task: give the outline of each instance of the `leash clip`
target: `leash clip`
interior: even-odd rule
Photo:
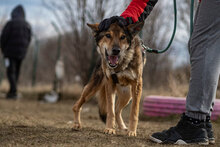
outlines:
[[[160,52],[158,50],[152,49],[144,44],[142,39],[141,41],[141,45],[143,49],[143,53],[149,52],[150,53],[154,53],[158,54]]]

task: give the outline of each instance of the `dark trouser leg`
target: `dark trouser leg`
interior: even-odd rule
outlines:
[[[196,15],[194,26],[194,30],[190,40],[189,47],[191,67],[191,76],[190,81],[189,90],[186,103],[186,115],[193,118],[202,120],[206,119],[206,115],[210,115],[213,105],[216,94],[216,90],[217,88],[220,71],[220,12],[219,14],[220,8],[220,0],[202,0]]]
[[[14,59],[10,58],[9,59],[9,66],[7,68],[7,75],[10,86],[9,92],[8,93],[12,94],[16,93],[17,89],[16,88],[16,63]]]
[[[19,78],[21,65],[22,63],[22,59],[16,59],[16,86],[17,86]]]
[[[9,67],[7,69],[7,75],[10,86],[10,89],[8,93],[12,94],[16,94],[17,90],[17,84],[19,76],[20,70],[20,68],[22,60],[19,59],[9,58]]]

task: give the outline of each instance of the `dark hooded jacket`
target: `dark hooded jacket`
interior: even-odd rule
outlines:
[[[28,47],[31,40],[31,30],[30,26],[27,21],[26,23],[25,17],[25,13],[23,7],[20,5],[18,5],[18,6],[14,8],[11,14],[11,20],[8,22],[7,23],[3,29],[1,36],[0,43],[3,55],[5,56],[3,57],[15,58],[22,59],[25,57],[27,50]]]

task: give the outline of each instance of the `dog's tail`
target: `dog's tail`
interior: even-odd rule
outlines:
[[[105,86],[103,85],[100,91],[98,100],[99,108],[99,115],[101,119],[104,123],[106,123],[107,113],[107,108],[106,95]]]

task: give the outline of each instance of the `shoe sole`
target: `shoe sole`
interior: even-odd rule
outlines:
[[[209,139],[209,144],[214,145],[215,143],[215,139]]]
[[[183,145],[194,144],[205,145],[209,145],[210,142],[209,141],[199,142],[192,143],[188,143],[180,139],[178,140],[174,143],[171,144],[179,145]],[[150,140],[156,143],[162,144],[164,142],[152,136],[150,136]]]
[[[157,143],[161,144],[162,142],[162,141],[158,139],[153,137],[154,136],[150,136],[150,140],[156,143]]]

